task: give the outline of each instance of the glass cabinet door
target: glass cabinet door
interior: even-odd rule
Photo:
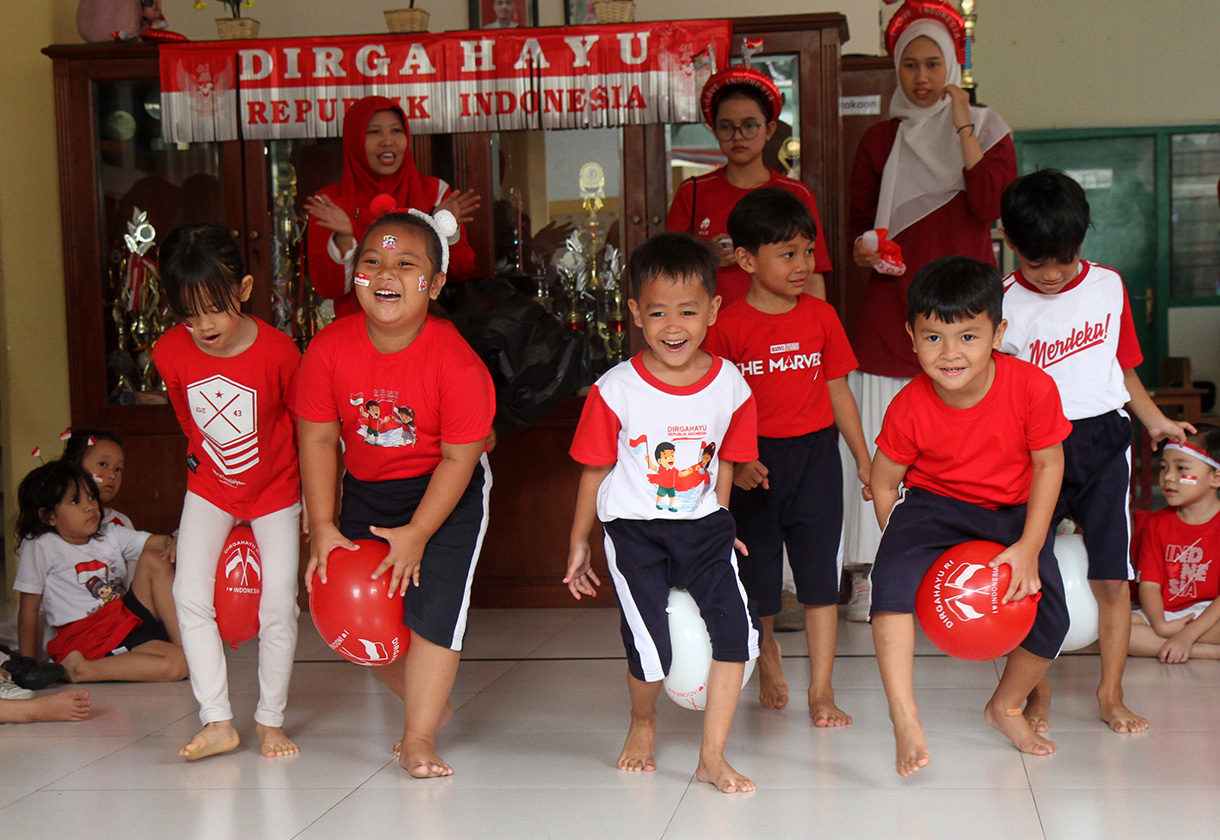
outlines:
[[[167,144],[161,137],[160,89],[155,78],[95,81],[92,95],[99,223],[102,248],[107,405],[157,404],[167,401],[151,358],[151,347],[173,321],[158,283],[157,248],[172,229],[186,223],[226,223],[225,184],[220,143]]]

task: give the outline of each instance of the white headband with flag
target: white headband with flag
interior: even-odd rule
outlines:
[[[1220,469],[1220,462],[1210,456],[1207,451],[1190,443],[1181,444],[1174,442],[1164,444],[1164,451],[1174,450],[1179,451],[1198,459],[1214,469]]]

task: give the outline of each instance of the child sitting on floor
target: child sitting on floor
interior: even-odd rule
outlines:
[[[1191,658],[1220,659],[1220,536],[1220,426],[1200,423],[1184,444],[1166,443],[1162,456],[1159,483],[1169,506],[1138,519],[1132,549],[1137,568],[1140,608],[1133,612],[1129,653],[1135,656],[1155,656],[1165,663],[1182,663]]]

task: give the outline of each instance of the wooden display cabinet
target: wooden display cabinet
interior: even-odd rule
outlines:
[[[117,385],[112,365],[121,338],[114,319],[116,254],[121,256],[133,209],[145,210],[159,241],[178,223],[201,221],[225,223],[236,233],[256,285],[248,310],[272,324],[281,314],[285,261],[297,257],[283,242],[303,199],[323,185],[339,180],[340,140],[166,144],[160,139],[158,47],[150,44],[52,46],[45,49],[54,66],[73,427],[107,427],[124,438],[126,465],[124,488],[115,504],[143,528],[163,533],[175,529],[185,489],[185,441],[170,407],[154,391],[114,394]],[[504,439],[490,455],[493,475],[490,522],[474,584],[473,603],[478,606],[575,606],[561,580],[566,565],[568,537],[580,468],[567,454],[583,400],[574,396],[525,430]],[[743,37],[763,37],[765,56],[782,52],[796,72],[803,181],[815,192],[836,266],[844,260],[845,197],[839,177],[843,165],[838,113],[840,44],[846,37],[846,20],[837,13],[737,19],[733,43],[738,56]],[[617,216],[623,255],[663,227],[674,186],[666,125],[621,128]],[[467,229],[479,260],[477,276],[491,276],[495,243],[490,199],[496,192],[492,137],[486,133],[413,137],[412,149],[420,169],[485,197],[478,216]],[[595,566],[605,585],[599,598],[581,600],[580,606],[609,606],[614,600],[599,541],[594,539]],[[832,303],[842,300],[841,285],[834,274],[827,278]],[[638,333],[628,347],[639,348]]]

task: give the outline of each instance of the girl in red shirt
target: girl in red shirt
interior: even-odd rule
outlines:
[[[300,404],[300,459],[312,536],[307,582],[326,581],[328,564],[341,564],[356,539],[377,539],[389,544],[389,552],[372,576],[390,573],[389,593],[404,599],[404,622],[413,635],[403,658],[374,668],[374,673],[406,701],[403,737],[398,746],[399,764],[414,777],[448,776],[453,770],[436,753],[435,736],[452,709],[448,701],[459,663],[473,574],[485,528],[490,472],[483,454],[494,411],[494,388],[484,365],[451,325],[428,315],[428,307],[444,287],[449,258],[447,239],[458,228],[451,214],[440,210],[435,218],[413,209],[390,212],[372,223],[359,243],[352,280],[362,312],[327,325],[311,342],[302,367]],[[406,425],[370,429],[372,415]],[[336,499],[341,445],[344,470],[341,503]]]
[[[226,226],[194,224],[171,231],[159,250],[161,275],[169,307],[183,322],[166,333],[154,347],[153,358],[188,441],[188,483],[180,524],[174,596],[194,694],[199,703],[202,728],[178,753],[189,761],[234,749],[240,743],[229,702],[226,661],[216,621],[214,590],[218,560],[229,533],[239,520],[249,520],[259,547],[262,580],[259,607],[259,701],[254,717],[263,756],[274,757],[299,752],[282,727],[297,637],[297,574],[299,562],[300,492],[292,407],[300,354],[290,337],[240,309],[251,293],[254,278],[244,271],[239,249]]]

